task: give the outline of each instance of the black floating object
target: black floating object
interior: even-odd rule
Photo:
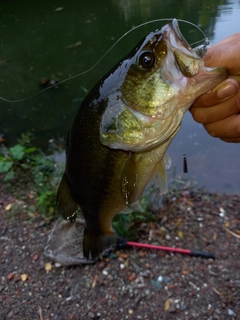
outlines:
[[[187,162],[186,155],[185,153],[183,156],[183,172],[186,173],[188,172]]]

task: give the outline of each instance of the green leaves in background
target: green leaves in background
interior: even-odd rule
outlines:
[[[48,216],[53,214],[55,210],[55,201],[56,192],[62,169],[49,157],[39,149],[31,146],[30,145],[32,138],[31,134],[23,134],[16,145],[10,148],[3,145],[0,148],[0,174],[6,183],[14,181],[21,184],[30,186],[30,188],[37,196],[36,208]],[[13,184],[8,184],[11,189]]]

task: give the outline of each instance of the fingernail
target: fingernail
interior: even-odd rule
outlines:
[[[224,86],[219,88],[217,92],[217,97],[221,99],[227,98],[237,93],[237,88],[233,83],[229,83],[225,85]]]

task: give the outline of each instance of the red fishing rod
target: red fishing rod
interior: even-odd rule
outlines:
[[[186,254],[192,256],[198,257],[215,259],[215,257],[214,253],[210,252],[204,252],[196,250],[191,250],[187,249],[170,247],[164,246],[154,245],[141,243],[128,241],[124,240],[120,240],[119,244],[118,245],[119,248],[123,248],[127,246],[139,247],[142,248],[159,250],[171,252],[176,253]]]

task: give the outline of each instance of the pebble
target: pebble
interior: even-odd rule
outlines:
[[[107,274],[108,276],[108,271],[104,269],[102,272],[102,274],[106,276]]]
[[[63,266],[59,263],[57,262],[55,263],[55,267],[59,268],[59,267]]]
[[[25,282],[28,278],[28,274],[21,274],[21,276],[20,276],[22,281]]]
[[[230,309],[228,309],[228,315],[232,316],[236,316],[235,312]]]
[[[14,273],[9,273],[7,276],[8,281],[9,280],[12,280],[13,276],[14,278]]]
[[[164,306],[164,310],[169,312],[171,313],[176,312],[176,304],[174,300],[175,299],[169,298],[171,299],[166,300]]]
[[[11,203],[9,204],[5,207],[5,210],[8,211],[11,209],[12,205]]]
[[[12,310],[9,312],[8,313],[5,318],[6,319],[11,319],[12,318],[14,314]]]
[[[159,276],[158,279],[159,282],[162,282],[163,281],[163,277],[161,276]]]
[[[50,263],[45,263],[45,270],[47,271],[51,271],[52,269],[52,264]]]
[[[165,239],[167,240],[171,240],[171,236],[168,234],[166,234]]]
[[[38,253],[37,255],[36,253],[33,257],[33,260],[36,261],[39,259]]]

